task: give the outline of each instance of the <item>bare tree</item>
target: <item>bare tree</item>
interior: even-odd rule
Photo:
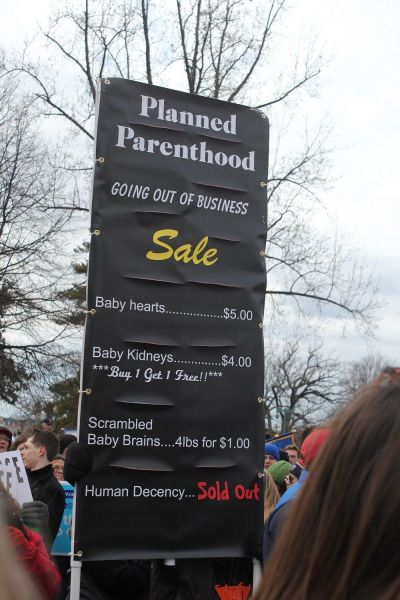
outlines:
[[[49,344],[62,336],[62,329],[49,325],[49,317],[63,309],[55,300],[61,274],[61,235],[71,215],[66,211],[53,213],[50,209],[51,204],[62,200],[65,193],[65,183],[51,163],[52,156],[40,140],[37,124],[39,117],[30,98],[22,98],[13,81],[2,77],[0,81],[0,333],[0,361],[2,384],[1,397],[8,402],[16,402],[15,392],[24,389],[26,382],[32,379],[34,366],[49,349]]]
[[[267,188],[268,196],[267,245],[266,250],[268,315],[272,318],[284,311],[304,313],[337,309],[337,313],[372,327],[376,308],[374,282],[365,265],[335,232],[320,234],[313,225],[313,214],[324,210],[317,196],[328,179],[329,155],[326,129],[319,127],[311,129],[299,122],[296,101],[315,88],[323,61],[311,44],[292,58],[283,61],[279,51],[285,28],[286,0],[179,0],[163,3],[158,0],[117,0],[113,3],[94,0],[71,0],[58,5],[42,34],[45,46],[44,59],[38,59],[27,45],[17,59],[6,61],[9,77],[19,76],[49,125],[47,131],[57,130],[57,135],[69,150],[61,158],[50,161],[39,155],[34,119],[25,121],[26,133],[20,138],[26,140],[29,131],[36,157],[33,162],[40,171],[32,178],[33,188],[42,181],[42,194],[39,202],[23,211],[15,222],[9,238],[27,244],[24,270],[12,275],[12,262],[7,263],[7,277],[3,276],[3,330],[8,332],[6,352],[30,360],[41,352],[43,366],[51,363],[54,353],[47,342],[60,336],[60,329],[49,327],[48,310],[58,311],[65,300],[49,274],[53,271],[48,259],[57,260],[57,252],[49,252],[49,246],[68,225],[71,216],[88,210],[91,146],[93,142],[95,88],[98,77],[120,77],[186,89],[190,92],[225,100],[245,103],[272,116],[271,160]],[[286,396],[278,411],[283,427],[311,418],[323,398],[310,386]],[[327,369],[327,379],[334,372],[334,364],[321,358],[320,347],[310,348],[306,377],[312,368],[319,369],[323,386],[323,368]],[[278,369],[266,381],[279,381],[283,387],[283,357],[279,356],[267,368]],[[300,367],[301,353],[296,345],[287,348],[287,367]],[[35,235],[24,239],[17,231],[23,229],[23,219],[35,225]],[[63,194],[54,183],[55,167],[60,181],[64,172],[70,182]],[[9,332],[27,329],[32,344],[17,341]],[[70,327],[61,315],[56,323]],[[28,163],[19,175],[30,172]],[[34,195],[22,194],[25,203]],[[287,113],[297,118],[279,119]],[[36,326],[40,320],[46,325],[41,329]],[[294,122],[296,133],[291,134]]]
[[[343,377],[342,382],[344,397],[347,399],[351,398],[358,389],[366,385],[379,375],[382,370],[390,365],[390,361],[378,353],[370,353],[358,361],[355,361],[348,363],[347,368]]]
[[[311,44],[289,64],[274,60],[274,45],[283,31],[287,0],[180,0],[162,5],[155,0],[120,0],[112,4],[85,0],[84,4],[75,2],[61,6],[44,33],[52,63],[63,64],[63,70],[74,83],[72,94],[54,76],[55,70],[28,59],[28,49],[10,70],[27,76],[46,114],[62,118],[88,141],[92,139],[96,79],[107,75],[165,83],[169,73],[186,83],[188,91],[230,101],[244,101],[259,109],[274,111],[290,102],[293,111],[295,97],[311,89],[321,70],[322,60]],[[268,284],[266,292],[272,308],[285,306],[285,298],[301,312],[308,298],[322,311],[326,304],[370,327],[374,320],[376,290],[364,264],[355,258],[353,250],[334,234],[320,236],[312,225],[312,212],[323,210],[317,196],[319,190],[326,182],[329,159],[324,130],[317,128],[312,134],[306,129],[300,145],[285,147],[283,129],[272,137],[273,148],[268,187],[267,258]],[[60,207],[86,211],[87,203],[77,194],[72,202],[66,202]],[[70,171],[89,169],[86,158],[78,152],[79,164],[69,164]]]
[[[312,345],[302,350],[299,342],[287,342],[280,351],[275,349],[271,354],[272,360],[266,361],[265,383],[266,426],[271,431],[278,427],[281,432],[287,432],[300,425],[304,427],[321,420],[326,417],[340,396],[340,388],[339,384],[341,369],[338,361],[322,356],[322,345]]]

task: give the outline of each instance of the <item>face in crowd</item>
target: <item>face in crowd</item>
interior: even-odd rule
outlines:
[[[35,446],[32,441],[32,437],[29,437],[24,443],[20,451],[24,464],[26,469],[36,469],[42,457],[45,450],[42,446]]]
[[[270,443],[266,443],[264,449],[264,469],[267,470],[272,464],[276,463],[279,459],[279,451],[278,447],[274,444]]]
[[[0,452],[7,452],[9,444],[9,437],[2,433],[0,433]]]
[[[11,438],[7,431],[5,430],[0,429],[0,453],[5,452],[7,452],[11,443]]]
[[[271,465],[277,462],[277,459],[273,456],[269,454],[268,454],[264,456],[264,469],[268,469]]]
[[[54,473],[54,476],[60,481],[64,481],[63,468],[64,470],[64,460],[60,458],[55,458],[52,462],[53,469]]]
[[[299,459],[299,453],[294,449],[285,449],[285,450],[287,453],[289,458],[289,462],[292,464],[295,464]]]

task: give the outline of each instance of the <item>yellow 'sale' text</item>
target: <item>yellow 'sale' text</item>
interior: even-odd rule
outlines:
[[[156,261],[167,260],[172,258],[177,262],[182,261],[186,263],[192,262],[196,265],[203,264],[206,266],[210,266],[217,262],[218,258],[216,248],[210,248],[206,249],[209,240],[208,236],[204,236],[192,250],[192,244],[183,244],[174,249],[171,245],[162,240],[161,238],[173,239],[177,237],[179,233],[176,229],[162,229],[156,231],[153,236],[153,243],[158,246],[166,250],[163,251],[149,251],[145,254],[147,259]]]

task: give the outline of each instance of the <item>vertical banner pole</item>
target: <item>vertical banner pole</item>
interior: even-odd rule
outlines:
[[[80,600],[80,586],[82,562],[80,560],[76,560],[76,557],[80,558],[82,554],[79,550],[75,555],[75,542],[76,520],[76,484],[75,487],[73,499],[72,513],[71,534],[71,544],[70,565],[71,569],[70,578],[70,595],[69,600]]]
[[[252,593],[251,597],[253,597],[255,592],[257,589],[260,583],[262,575],[262,571],[261,564],[259,560],[255,558],[253,558],[253,580]]]
[[[80,586],[81,572],[82,562],[75,560],[74,556],[75,555],[71,554],[71,560],[70,564],[71,568],[71,575],[70,596],[70,600],[80,600]]]

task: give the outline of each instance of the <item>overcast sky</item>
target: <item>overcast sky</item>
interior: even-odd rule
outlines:
[[[381,301],[386,304],[379,313],[378,339],[372,341],[356,335],[335,342],[345,358],[358,358],[370,350],[376,351],[388,358],[400,362],[399,338],[400,334],[400,250],[399,230],[400,218],[399,204],[398,165],[400,133],[400,3],[396,0],[384,0],[378,3],[370,0],[309,0],[299,2],[298,16],[304,20],[314,22],[316,31],[325,48],[324,53],[331,60],[326,74],[329,79],[321,90],[321,99],[334,119],[336,144],[339,149],[333,158],[335,171],[341,177],[324,199],[328,204],[335,207],[341,229],[350,232],[355,244],[365,256],[379,277]]]
[[[313,27],[328,63],[324,72],[319,100],[333,119],[336,151],[332,158],[335,183],[330,191],[323,193],[323,199],[337,219],[340,231],[348,232],[379,278],[380,299],[384,306],[378,313],[379,325],[376,339],[367,338],[352,331],[346,338],[342,338],[335,322],[328,324],[326,330],[327,343],[341,360],[357,360],[374,350],[400,364],[399,338],[400,334],[400,284],[399,237],[400,221],[398,205],[399,198],[398,173],[400,130],[400,2],[396,0],[320,0],[293,0],[292,5],[296,5],[291,14],[291,27]],[[1,11],[0,28],[2,45],[6,48],[14,44],[28,31],[32,31],[38,19],[44,23],[49,4],[46,0],[15,0],[11,3],[0,0]]]

